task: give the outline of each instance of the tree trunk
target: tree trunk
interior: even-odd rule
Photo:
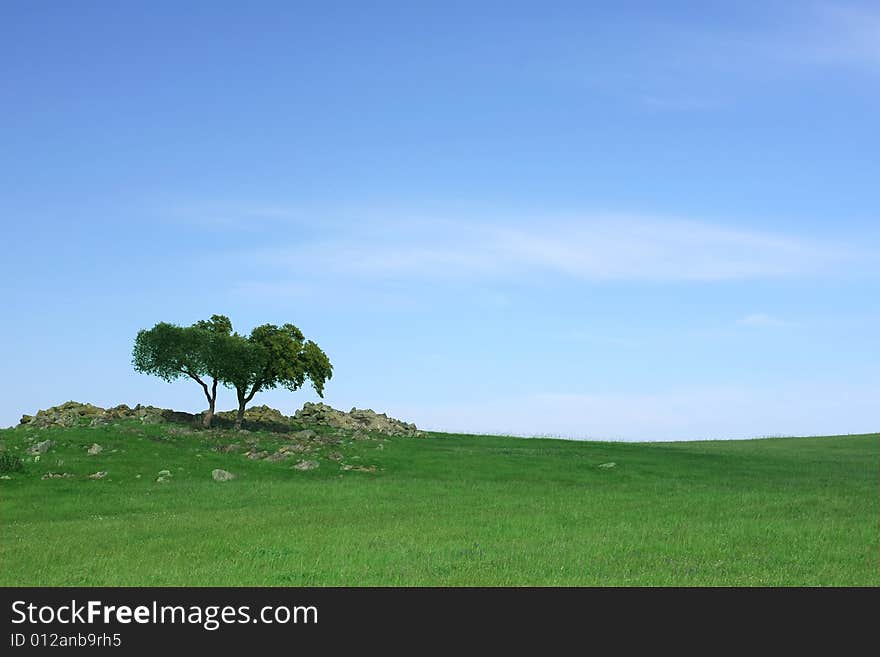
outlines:
[[[215,413],[215,406],[217,395],[218,380],[214,378],[210,394],[208,394],[207,388],[205,385],[205,391],[209,406],[208,410],[202,418],[203,426],[205,428],[211,428],[213,417]]]
[[[251,401],[262,385],[260,381],[257,381],[253,386],[249,394],[247,392],[247,387],[236,389],[239,403],[239,407],[235,423],[235,429],[237,430],[241,429],[241,425],[243,420],[246,404]]]
[[[217,395],[218,380],[214,378],[210,394],[206,384],[204,384],[200,379],[195,379],[202,385],[209,407],[207,411],[202,418],[202,424],[204,428],[211,428],[213,417],[215,413],[215,406]]]
[[[239,406],[236,417],[234,428],[236,430],[240,430],[241,428],[245,410],[246,403],[243,399],[239,399]]]
[[[209,399],[209,408],[207,412],[203,415],[202,419],[202,423],[204,428],[211,428],[212,422],[213,417],[215,412],[215,399]]]

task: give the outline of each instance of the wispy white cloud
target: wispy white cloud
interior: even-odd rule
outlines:
[[[643,104],[650,108],[665,111],[696,112],[718,109],[725,106],[727,102],[718,98],[713,98],[693,96],[679,96],[671,95],[667,96],[653,95],[645,95],[642,99]]]
[[[302,282],[286,281],[239,281],[234,284],[231,290],[232,294],[250,298],[295,299],[309,297],[320,291],[314,284]]]
[[[738,325],[750,327],[781,327],[789,325],[789,323],[776,317],[761,313],[754,313],[737,320]]]
[[[813,19],[801,38],[795,43],[789,42],[788,53],[806,62],[822,62],[842,64],[867,64],[873,66],[880,66],[880,8],[876,5],[824,2],[815,5],[812,14]]]
[[[604,93],[619,94],[650,110],[672,112],[700,112],[722,110],[750,99],[766,101],[768,84],[828,75],[830,70],[843,73],[874,74],[880,71],[880,7],[875,3],[803,2],[761,12],[759,20],[712,24],[702,21],[686,23],[646,18],[638,27],[641,40],[637,49],[607,51],[599,54],[607,64],[601,68],[594,65],[597,55],[592,49],[588,54],[573,44],[555,58],[547,75],[575,84],[587,84]]]
[[[825,65],[847,67],[868,65],[871,69],[880,64],[880,11],[876,4],[872,5],[847,2],[811,2],[794,5],[762,26],[721,31],[716,28],[694,35],[701,47],[716,46],[717,52],[709,61],[718,64],[726,60],[728,66],[749,72],[757,77],[802,71]]]
[[[275,247],[245,254],[249,262],[304,275],[325,275],[358,279],[411,280],[415,279],[528,280],[552,275],[583,281],[701,282],[780,277],[822,272],[832,265],[844,264],[852,254],[845,248],[762,231],[730,228],[699,222],[623,216],[586,216],[578,218],[509,221],[503,224],[464,220],[410,224],[370,224],[366,230],[288,247]]]
[[[319,282],[300,273],[297,280],[244,280],[234,283],[228,293],[237,301],[246,300],[262,304],[270,304],[276,307],[285,307],[305,300],[311,305],[324,305],[334,307],[359,308],[368,307],[374,310],[379,309],[399,311],[423,309],[429,306],[430,301],[408,294],[400,293],[388,288],[366,285],[361,280],[338,281],[329,287],[325,282]]]
[[[559,339],[574,342],[579,342],[607,346],[625,348],[634,348],[642,345],[641,341],[626,337],[603,335],[592,332],[580,330],[572,330],[557,334],[555,337]]]
[[[306,209],[284,204],[271,203],[211,202],[176,202],[160,205],[156,210],[156,215],[170,221],[211,228],[242,230],[265,229],[266,226],[292,224],[314,220]]]

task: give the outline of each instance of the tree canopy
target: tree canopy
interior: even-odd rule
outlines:
[[[155,375],[168,382],[188,376],[201,386],[208,402],[208,410],[202,417],[204,426],[210,428],[215,410],[218,384],[221,380],[223,342],[229,339],[231,324],[225,316],[213,315],[211,320],[198,322],[190,327],[183,327],[164,322],[157,323],[152,329],[138,331],[133,351],[132,363],[135,371]],[[209,376],[211,380],[210,388],[206,380]]]
[[[239,404],[236,426],[240,427],[246,405],[259,391],[282,387],[294,392],[302,387],[307,379],[322,398],[325,383],[332,377],[332,366],[328,357],[312,340],[306,340],[302,332],[295,325],[287,323],[280,327],[272,324],[266,324],[256,327],[247,338],[235,334],[226,369],[224,381],[236,390]]]
[[[184,377],[192,378],[202,386],[210,408],[203,418],[204,426],[210,426],[215,409],[218,382],[235,389],[239,400],[235,426],[240,428],[246,406],[259,391],[282,387],[295,392],[308,380],[319,396],[323,397],[324,385],[332,376],[332,366],[328,357],[314,341],[308,340],[295,325],[288,323],[281,326],[266,324],[256,327],[247,337],[233,331],[231,321],[224,315],[213,315],[210,320],[201,320],[187,328],[163,322],[156,324],[152,329],[140,331],[136,336],[132,362],[136,371],[158,376],[168,382]],[[204,379],[210,377],[210,388]]]

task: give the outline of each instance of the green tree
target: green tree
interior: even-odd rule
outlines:
[[[151,329],[138,331],[133,351],[132,364],[136,371],[157,376],[168,382],[189,376],[201,386],[208,402],[208,409],[201,419],[205,427],[210,427],[215,410],[218,384],[222,379],[223,355],[231,338],[232,325],[228,318],[220,315],[213,315],[211,320],[201,321],[189,327],[183,327],[163,322],[157,324]],[[211,378],[211,386],[206,382],[206,378]]]
[[[199,321],[187,328],[163,322],[156,324],[152,329],[140,331],[136,337],[132,361],[135,371],[156,375],[169,382],[184,377],[192,378],[202,387],[209,406],[203,418],[203,425],[210,428],[215,411],[218,383],[235,388],[238,399],[238,409],[234,427],[240,430],[246,406],[259,391],[281,387],[296,391],[308,380],[322,398],[324,383],[332,377],[332,366],[326,354],[312,340],[307,340],[296,326],[287,323],[280,327],[270,324],[257,327],[247,337],[233,332],[229,317],[214,314],[210,320]]]
[[[232,340],[232,323],[227,316],[214,314],[209,320],[201,320],[192,325],[193,330],[202,332],[201,342],[202,348],[201,358],[205,373],[212,379],[211,392],[208,396],[209,407],[204,425],[209,428],[215,411],[218,384],[222,379],[227,356]]]
[[[328,357],[313,341],[307,340],[297,327],[289,323],[282,326],[267,324],[256,327],[248,337],[232,334],[227,344],[223,374],[223,382],[233,387],[236,391],[239,404],[234,427],[240,430],[246,406],[259,391],[282,387],[296,392],[308,379],[316,392],[323,398],[324,383],[332,377],[332,366]]]

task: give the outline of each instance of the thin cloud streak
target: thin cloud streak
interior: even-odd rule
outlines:
[[[783,327],[789,325],[789,323],[785,321],[763,313],[756,313],[737,320],[737,324],[741,326],[754,327],[770,327],[768,328]]]
[[[691,282],[724,281],[805,275],[828,271],[833,266],[844,265],[856,256],[849,249],[758,231],[737,230],[699,222],[627,217],[586,217],[579,219],[520,222],[506,227],[463,221],[442,224],[442,230],[406,225],[372,226],[369,232],[316,241],[287,248],[266,249],[246,254],[247,261],[294,272],[374,279],[483,280],[531,279],[552,274],[582,281]]]
[[[805,46],[794,50],[804,61],[823,61],[833,63],[857,63],[880,66],[880,12],[873,8],[853,4],[824,3],[817,5],[816,12],[817,21]]]
[[[705,112],[720,111],[741,105],[766,102],[767,84],[828,75],[829,69],[873,75],[880,71],[880,10],[863,4],[819,2],[796,4],[778,13],[769,10],[760,22],[738,27],[672,24],[647,20],[641,28],[654,36],[632,51],[603,53],[612,70],[597,72],[593,64],[595,53],[585,53],[575,46],[553,60],[544,75],[579,85],[588,84],[607,93],[618,93],[648,110],[660,112]]]

